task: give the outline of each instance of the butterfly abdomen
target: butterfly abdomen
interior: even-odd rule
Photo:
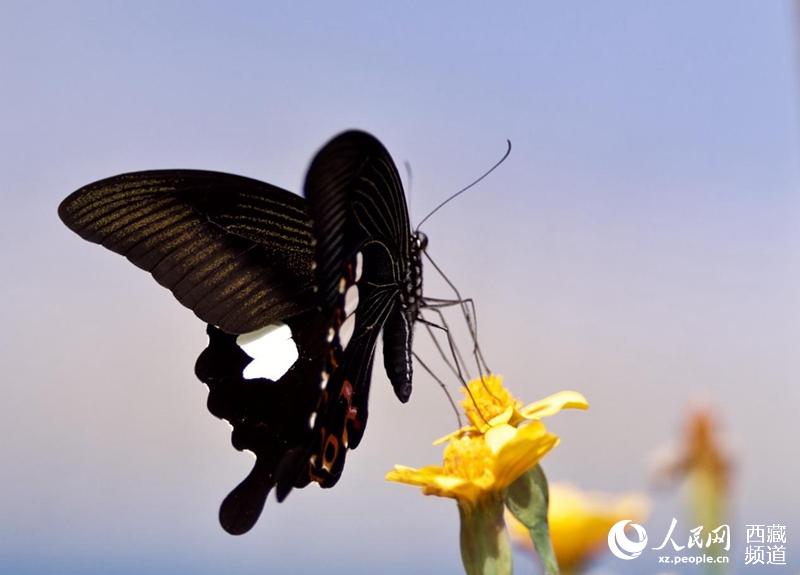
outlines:
[[[397,305],[384,324],[383,341],[384,367],[398,399],[403,402],[407,402],[410,396],[412,388],[412,368],[411,347],[413,336],[412,324],[407,316],[408,310]]]
[[[408,401],[412,388],[412,350],[413,328],[422,300],[422,278],[421,255],[427,244],[427,239],[422,233],[414,233],[411,237],[409,248],[410,255],[405,276],[397,296],[397,303],[387,319],[383,332],[384,354],[384,366],[397,397],[403,402]]]

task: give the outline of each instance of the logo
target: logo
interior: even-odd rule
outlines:
[[[631,560],[639,557],[646,546],[648,540],[646,531],[641,525],[631,522],[631,520],[622,520],[613,525],[608,534],[608,545],[610,550],[617,558],[625,560]],[[625,532],[625,527],[629,524],[635,530],[638,540],[636,541],[630,540]]]
[[[688,537],[678,529],[678,519],[673,516],[668,530],[660,545],[650,549],[661,552],[657,557],[658,563],[677,565],[682,564],[729,564],[732,538],[730,525],[722,524],[712,529],[706,529],[704,525],[699,525],[688,530]],[[746,536],[745,565],[787,565],[787,530],[784,524],[747,524]],[[644,527],[627,519],[615,523],[609,531],[607,540],[609,548],[613,555],[622,560],[632,560],[640,557],[647,546],[648,536]]]

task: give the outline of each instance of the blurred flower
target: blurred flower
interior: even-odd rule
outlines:
[[[732,465],[721,444],[713,412],[709,407],[696,407],[690,411],[684,428],[682,441],[678,447],[667,450],[656,464],[656,478],[661,481],[675,482],[684,479],[689,490],[689,502],[695,521],[709,529],[724,523],[732,473]]]
[[[584,492],[570,485],[562,484],[551,484],[548,516],[550,535],[558,563],[564,573],[575,573],[590,560],[607,549],[607,541],[609,530],[616,522],[626,519],[639,523],[645,520],[649,512],[649,502],[645,496],[631,493],[620,495],[615,495],[597,492]],[[507,518],[512,540],[523,548],[533,550],[528,528],[507,514]]]
[[[588,402],[582,394],[574,391],[562,391],[530,404],[526,405],[512,396],[504,386],[502,376],[490,374],[471,380],[462,391],[466,396],[462,401],[461,405],[471,424],[435,441],[434,445],[443,443],[455,437],[475,433],[484,433],[491,427],[503,424],[508,424],[516,427],[526,422],[553,415],[563,409],[571,408],[584,410],[588,408]]]
[[[722,448],[716,432],[716,425],[712,411],[708,408],[694,408],[690,413],[685,425],[681,446],[663,461],[658,472],[659,476],[664,479],[682,479],[698,473],[705,475],[710,484],[717,492],[726,493],[729,488],[731,469],[731,463]]]

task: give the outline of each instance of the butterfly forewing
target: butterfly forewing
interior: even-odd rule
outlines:
[[[305,191],[309,212],[314,222],[317,267],[316,276],[322,300],[329,309],[334,305],[344,267],[367,242],[383,243],[391,261],[388,266],[363,262],[388,281],[397,284],[402,281],[403,267],[408,261],[410,239],[409,221],[404,193],[395,164],[387,151],[377,139],[363,132],[351,131],[334,138],[317,154],[310,167],[306,178]]]
[[[187,170],[165,170],[124,174],[85,186],[65,199],[59,207],[59,215],[67,226],[84,238],[125,256],[134,264],[150,272],[159,283],[171,290],[177,299],[202,319],[230,333],[244,333],[300,313],[312,307],[313,259],[313,238],[310,219],[302,198],[274,186],[255,180],[223,173]]]

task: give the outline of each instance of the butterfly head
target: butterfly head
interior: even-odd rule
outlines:
[[[420,231],[416,231],[413,235],[414,245],[415,246],[417,255],[419,255],[426,250],[428,243],[428,239],[427,235]]]

